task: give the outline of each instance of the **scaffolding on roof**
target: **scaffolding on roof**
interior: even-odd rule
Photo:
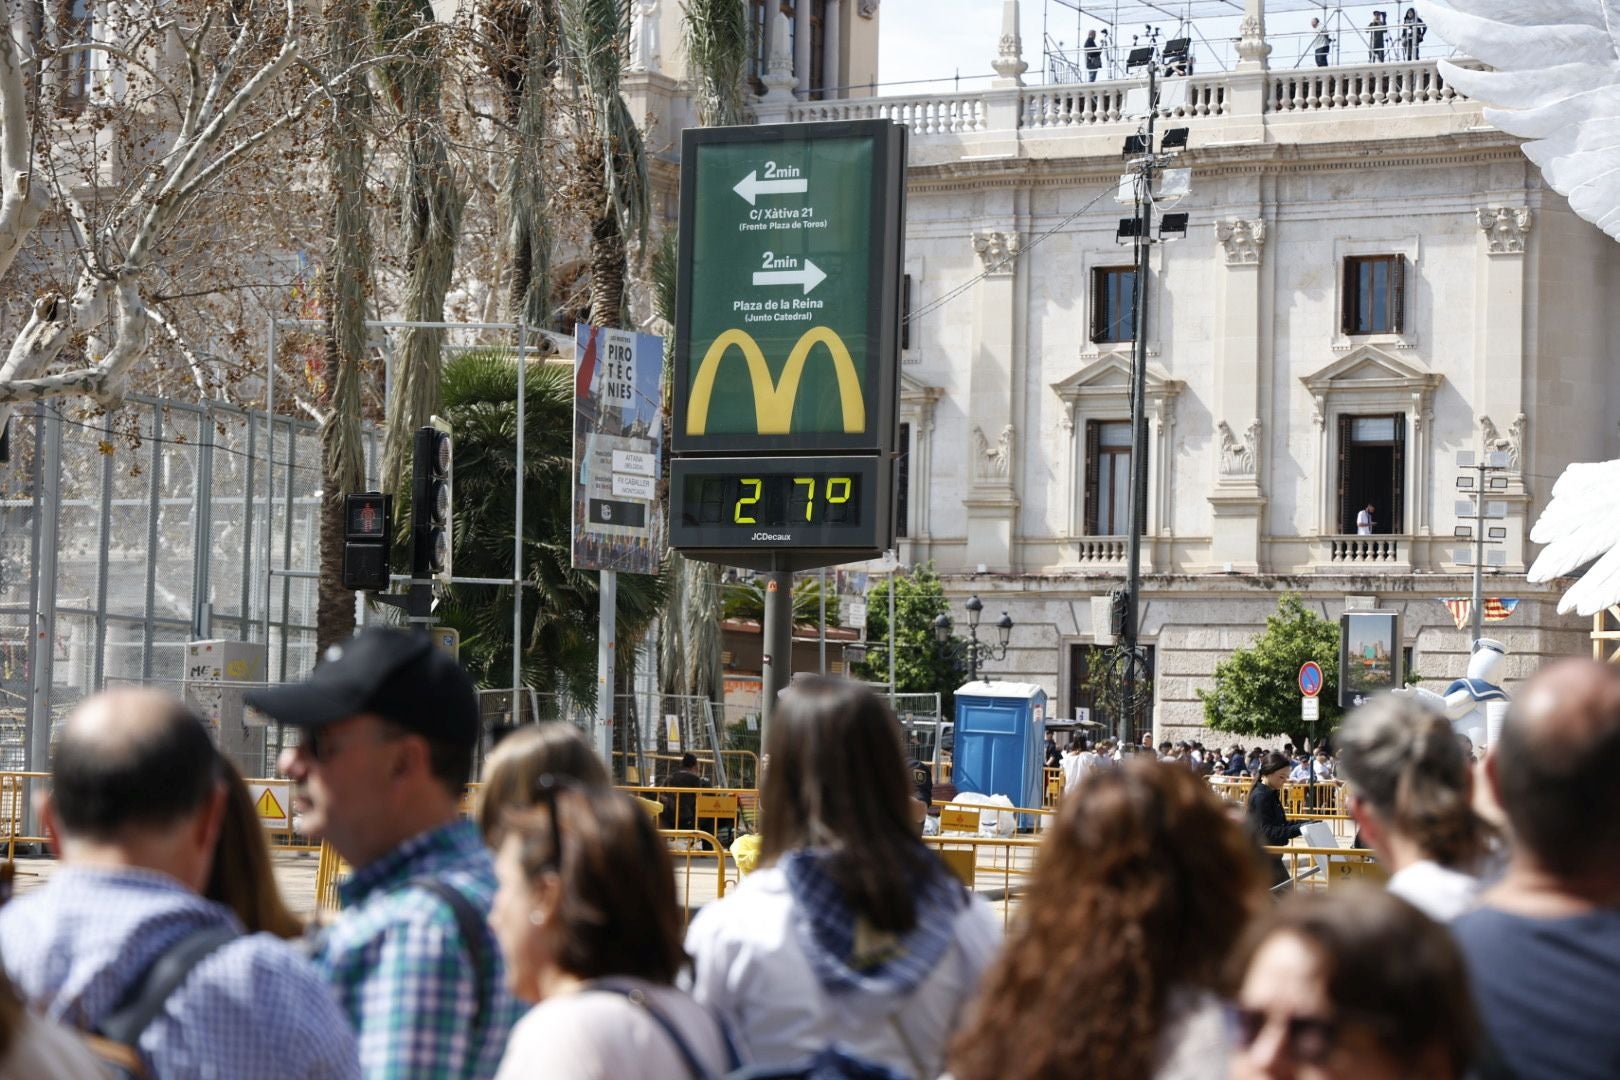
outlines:
[[[1042,31],[1043,81],[1061,83],[1124,77],[1129,50],[1138,46],[1162,47],[1181,38],[1188,41],[1186,72],[1232,69],[1236,62],[1237,26],[1246,9],[1244,0],[1043,0]],[[1313,14],[1323,25],[1307,29],[1301,17],[1297,29],[1269,31],[1267,38],[1273,45],[1272,67],[1296,67],[1312,62],[1320,33],[1328,36],[1331,62],[1335,65],[1421,59],[1425,48],[1429,56],[1449,56],[1452,50],[1427,40],[1426,30],[1403,36],[1402,11],[1414,9],[1415,0],[1265,0],[1267,17]],[[1096,51],[1103,65],[1095,77],[1088,72],[1085,40],[1088,30],[1097,32]],[[1370,12],[1388,12],[1382,44],[1375,40]],[[1072,29],[1072,43],[1064,40]]]

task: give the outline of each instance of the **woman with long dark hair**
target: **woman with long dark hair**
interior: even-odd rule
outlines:
[[[1064,803],[1041,848],[1017,928],[985,981],[977,1010],[952,1047],[951,1064],[954,1080],[1042,1080],[1073,1077],[1225,1078],[1226,1038],[1218,982],[1235,941],[1265,896],[1253,845],[1205,783],[1182,767],[1137,759],[1116,770],[1097,773]]]
[[[1487,851],[1489,831],[1472,809],[1473,790],[1471,765],[1449,721],[1416,698],[1385,694],[1351,713],[1336,739],[1340,748],[1342,776],[1349,786],[1350,808],[1360,833],[1392,875],[1386,887],[1438,921],[1447,922],[1472,908],[1482,885],[1478,876]]]
[[[274,872],[270,848],[250,790],[236,765],[223,755],[219,755],[227,799],[204,896],[231,908],[249,933],[267,932],[285,939],[295,939],[304,932],[303,922],[287,907]]]
[[[1000,939],[995,919],[983,901],[969,894],[919,838],[910,811],[910,787],[899,725],[885,704],[868,690],[846,681],[817,677],[798,680],[782,698],[768,736],[761,792],[762,840],[760,867],[722,900],[706,906],[694,920],[685,942],[693,959],[693,994],[727,1021],[745,1060],[761,1065],[784,1065],[810,1057],[835,1041],[871,1062],[930,1080],[941,1071],[944,1048]]]

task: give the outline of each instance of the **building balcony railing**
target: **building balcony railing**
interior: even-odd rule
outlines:
[[[1311,68],[1272,74],[1268,77],[1265,107],[1268,113],[1279,113],[1336,109],[1360,109],[1449,102],[1462,96],[1444,81],[1435,61],[1403,61],[1341,68]]]
[[[981,153],[1008,153],[1024,135],[1108,133],[1109,124],[1123,130],[1136,124],[1125,112],[1127,92],[1145,84],[1141,79],[1063,83],[898,97],[876,97],[774,104],[762,101],[755,106],[761,122],[890,119],[907,124],[919,143],[942,140],[940,147],[973,146]],[[1246,72],[1222,71],[1188,77],[1186,97],[1159,110],[1166,122],[1197,125],[1290,124],[1289,117],[1322,112],[1366,113],[1401,108],[1406,116],[1447,115],[1466,98],[1445,82],[1435,60],[1398,60],[1348,66]],[[1452,61],[1473,67],[1473,61]]]
[[[1118,565],[1124,563],[1127,552],[1127,537],[1080,537],[1073,540],[1076,563],[1081,566],[1104,565]]]
[[[1410,537],[1399,535],[1341,535],[1324,537],[1319,540],[1318,564],[1328,564],[1336,568],[1384,567],[1409,570],[1411,561]]]

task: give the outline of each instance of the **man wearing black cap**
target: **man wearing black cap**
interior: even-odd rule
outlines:
[[[302,729],[301,744],[282,753],[278,769],[294,783],[293,804],[306,834],[327,840],[355,869],[339,888],[345,913],[318,940],[313,960],[328,978],[358,1034],[361,1065],[366,1077],[484,1078],[494,1075],[510,1028],[523,1008],[507,991],[497,947],[484,922],[496,887],[492,863],[473,824],[460,818],[459,804],[470,775],[479,728],[476,694],[465,672],[426,635],[372,629],[331,650],[307,681],[250,693],[247,702],[279,722]]]

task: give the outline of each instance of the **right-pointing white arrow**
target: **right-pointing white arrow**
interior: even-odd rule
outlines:
[[[770,285],[800,285],[804,294],[808,294],[829,276],[810,260],[806,259],[801,269],[782,271],[757,271],[753,273],[752,281],[755,286]]]
[[[792,193],[807,193],[808,183],[805,178],[760,180],[755,169],[734,186],[734,190],[751,205],[755,205],[757,196],[763,194]]]

